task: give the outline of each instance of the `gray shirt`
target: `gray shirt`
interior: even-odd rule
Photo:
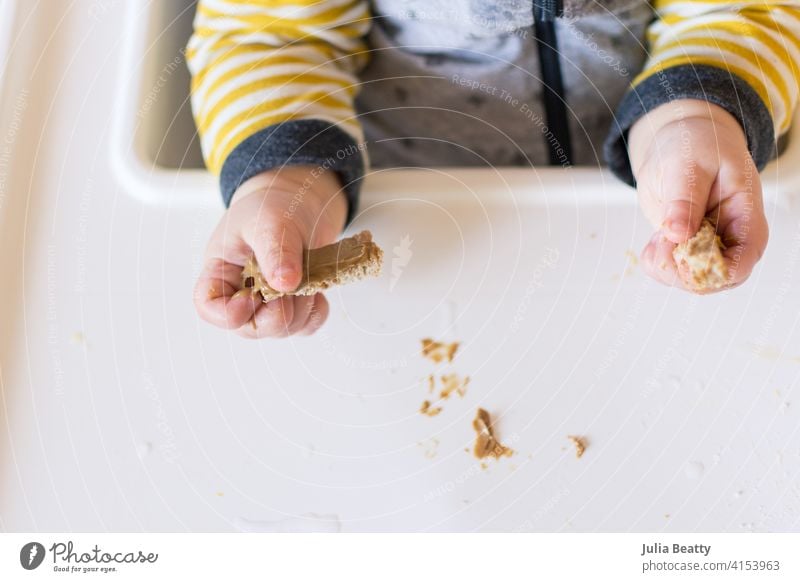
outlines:
[[[542,80],[534,32],[531,1],[514,0],[412,0],[408,1],[372,0],[374,22],[369,39],[371,61],[363,73],[357,108],[367,139],[370,159],[373,167],[424,166],[542,165],[548,163],[547,122],[542,103]],[[582,1],[565,4],[565,17],[557,19],[556,28],[575,164],[598,165],[602,163],[602,145],[612,123],[614,112],[646,58],[644,32],[654,13],[645,0],[619,0],[603,3],[613,14],[599,8],[599,3]]]

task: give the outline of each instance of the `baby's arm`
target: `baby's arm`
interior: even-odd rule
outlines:
[[[369,10],[364,0],[298,0],[288,3],[278,0],[200,0],[187,55],[192,77],[192,106],[206,163],[211,172],[219,176],[223,200],[230,207],[209,243],[204,267],[196,288],[195,303],[199,314],[209,322],[249,337],[277,336],[314,329],[323,322],[327,307],[322,296],[303,298],[286,297],[263,306],[245,297],[233,298],[243,263],[253,254],[271,287],[289,292],[300,282],[303,249],[332,243],[356,208],[360,180],[364,173],[363,134],[354,114],[353,102],[358,84],[355,72],[366,63],[367,53],[364,38],[369,28]],[[316,308],[316,318],[306,312]]]
[[[704,215],[710,216],[717,224],[718,232],[726,245],[731,287],[746,280],[767,245],[768,229],[764,214],[758,173],[773,155],[776,137],[788,130],[798,98],[798,64],[800,57],[800,2],[768,2],[758,1],[702,3],[679,0],[659,0],[653,3],[659,16],[649,31],[651,58],[618,109],[617,123],[606,145],[606,156],[613,171],[630,183],[636,183],[642,209],[657,231],[642,254],[644,266],[652,276],[665,283],[688,287],[683,273],[677,273],[671,250],[696,232]]]

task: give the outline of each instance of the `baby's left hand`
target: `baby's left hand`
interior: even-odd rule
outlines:
[[[709,216],[717,225],[718,234],[727,248],[724,253],[730,277],[728,288],[736,286],[745,281],[764,252],[768,238],[768,227],[764,213],[759,174],[747,148],[746,138],[738,121],[722,108],[704,101],[690,100],[676,100],[655,109],[635,123],[629,134],[629,154],[638,190],[639,201],[644,214],[657,230],[642,252],[641,261],[647,273],[664,284],[692,290],[683,273],[679,273],[672,255],[673,249],[696,233],[704,216]]]

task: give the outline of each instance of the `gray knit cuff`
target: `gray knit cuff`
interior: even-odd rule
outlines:
[[[617,110],[614,123],[604,145],[604,156],[609,167],[616,176],[633,187],[635,182],[627,150],[628,131],[638,119],[660,105],[679,99],[699,99],[718,105],[734,116],[742,126],[746,136],[750,153],[759,171],[764,167],[775,153],[775,138],[773,121],[769,111],[760,97],[750,85],[735,74],[720,68],[709,66],[678,65],[655,73],[627,92]]]
[[[309,119],[289,121],[270,126],[257,132],[240,143],[226,158],[220,176],[220,187],[225,207],[229,206],[232,197],[237,188],[247,180],[265,171],[286,166],[309,165],[335,171],[339,175],[348,203],[347,224],[351,221],[357,209],[361,183],[365,170],[364,146],[359,144],[348,134],[336,126],[322,120]]]

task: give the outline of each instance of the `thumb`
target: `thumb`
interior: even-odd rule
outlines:
[[[267,227],[260,229],[252,241],[251,246],[260,269],[270,287],[280,292],[290,292],[296,289],[302,278],[304,247],[304,241],[295,224],[288,222],[279,221]]]
[[[706,213],[708,201],[715,177],[699,170],[696,166],[687,166],[675,173],[680,176],[677,180],[674,174],[670,176],[665,175],[662,185],[664,194],[663,198],[661,230],[664,236],[673,243],[682,243],[696,234]]]

